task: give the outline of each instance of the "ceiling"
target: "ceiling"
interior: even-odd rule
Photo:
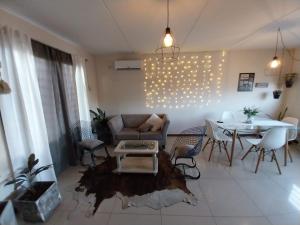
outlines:
[[[159,46],[166,23],[166,0],[0,0],[0,7],[22,17],[26,18],[88,49],[91,53],[100,54],[127,52],[149,53]],[[287,47],[300,47],[300,0],[170,0],[170,26],[175,36],[177,44],[181,47],[181,51],[200,51],[226,49],[246,49],[273,48],[276,40],[276,30],[280,25]]]

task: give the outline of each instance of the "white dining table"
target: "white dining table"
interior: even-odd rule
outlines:
[[[232,142],[230,158],[230,166],[232,166],[234,156],[236,139],[237,139],[237,134],[240,132],[244,133],[247,132],[255,134],[255,133],[259,133],[260,131],[264,131],[274,127],[294,128],[293,124],[286,123],[281,121],[264,118],[257,118],[253,120],[251,124],[241,121],[236,121],[216,122],[216,124],[221,128],[230,131],[232,134]],[[284,163],[285,167],[287,165],[288,143],[288,137],[287,135],[286,140],[284,155]],[[288,136],[288,131],[287,134]]]

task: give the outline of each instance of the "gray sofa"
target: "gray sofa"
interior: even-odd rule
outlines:
[[[166,114],[158,114],[158,116],[164,120],[164,124],[161,130],[156,131],[140,132],[137,130],[139,126],[145,122],[152,114],[123,114],[112,117],[108,122],[108,125],[111,131],[113,139],[113,144],[116,145],[118,144],[120,140],[158,140],[160,148],[164,148],[166,144],[167,133],[170,122]]]

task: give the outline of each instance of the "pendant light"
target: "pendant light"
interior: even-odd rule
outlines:
[[[180,50],[180,48],[174,44],[175,42],[174,38],[172,34],[171,29],[169,25],[169,0],[167,0],[167,25],[165,30],[163,39],[160,47],[155,50],[155,53],[160,54],[159,60],[161,61],[168,62],[176,61],[178,58]]]
[[[271,69],[275,69],[279,67],[281,64],[281,62],[277,56],[278,46],[278,42],[280,30],[280,28],[278,28],[277,33],[276,44],[275,53],[273,58],[271,62],[270,61],[270,65]]]

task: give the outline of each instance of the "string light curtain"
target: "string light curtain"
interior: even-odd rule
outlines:
[[[225,50],[220,52],[193,54],[189,54],[181,55],[176,62],[167,63],[165,62],[161,62],[158,57],[148,56],[144,61],[144,72],[145,76],[144,85],[144,89],[146,101],[146,107],[151,108],[165,108],[174,109],[190,107],[199,107],[207,105],[213,102],[219,102],[222,96],[222,83],[224,72],[224,67],[226,55]]]

